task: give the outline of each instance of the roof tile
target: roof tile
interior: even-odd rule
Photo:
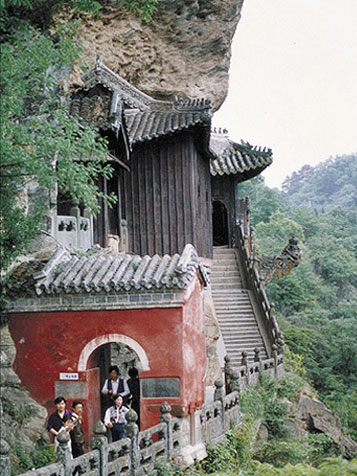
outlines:
[[[10,279],[9,289],[10,295],[17,296],[21,295],[66,294],[106,292],[145,291],[155,288],[184,289],[199,271],[204,283],[207,284],[207,277],[198,257],[197,252],[191,244],[187,244],[181,254],[159,256],[159,255],[141,257],[137,255],[119,253],[111,249],[91,249],[82,256],[68,250],[62,249],[56,251],[40,271],[33,263],[28,265],[37,271],[32,274],[32,279],[28,279],[28,268],[22,263],[20,273],[18,269]]]

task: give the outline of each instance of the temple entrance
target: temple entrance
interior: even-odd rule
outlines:
[[[99,418],[103,421],[106,409],[113,404],[108,395],[102,394],[102,390],[106,380],[110,377],[108,369],[112,366],[116,366],[119,371],[119,377],[126,380],[133,396],[128,400],[127,405],[135,410],[140,419],[140,391],[139,378],[141,370],[148,370],[148,364],[146,355],[142,347],[129,337],[117,334],[110,334],[112,335],[102,336],[89,343],[83,350],[80,359],[78,368],[84,370],[87,375],[92,374],[96,377],[91,379],[92,383],[90,393],[88,397],[89,408],[88,409],[88,416],[89,422],[93,425]],[[139,393],[139,395],[135,392],[135,388]]]
[[[228,215],[226,206],[220,201],[213,201],[212,205],[213,211],[212,217],[213,231],[213,246],[223,246],[229,244],[228,221]]]
[[[101,413],[102,419],[107,408],[112,404],[109,397],[101,392],[106,381],[109,377],[109,368],[116,366],[119,370],[119,377],[127,381],[133,378],[132,373],[137,373],[139,380],[139,375],[142,368],[139,358],[133,349],[123,343],[117,342],[113,342],[102,346],[97,349],[95,359],[98,361],[97,366],[99,369],[100,380],[99,390],[101,398]],[[124,398],[124,402],[127,406],[131,406],[135,403],[132,398],[129,398],[128,401]],[[133,409],[138,413],[137,408]],[[134,383],[133,387],[138,387]],[[134,369],[138,372],[133,372]]]

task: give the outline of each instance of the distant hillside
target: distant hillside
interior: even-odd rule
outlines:
[[[297,207],[302,205],[306,205],[319,212],[323,211],[327,212],[339,207],[346,209],[357,208],[357,154],[345,155],[330,159],[313,167],[306,165],[297,172],[286,178],[282,185],[284,201],[291,207]]]

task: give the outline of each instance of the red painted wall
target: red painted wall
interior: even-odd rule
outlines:
[[[35,400],[48,408],[49,413],[54,411],[55,383],[59,381],[59,372],[77,372],[80,354],[85,345],[97,337],[115,333],[126,335],[140,344],[147,354],[150,370],[141,372],[140,378],[165,377],[175,377],[180,379],[181,387],[181,394],[179,398],[141,399],[141,414],[142,430],[158,422],[160,405],[165,400],[172,404],[178,413],[185,413],[203,404],[204,386],[202,380],[205,370],[205,349],[203,320],[202,287],[197,277],[190,286],[190,295],[182,308],[65,312],[25,313],[12,315],[9,326],[17,350],[14,368],[22,382]],[[68,408],[73,399],[79,399],[85,402],[86,433],[91,435],[93,422],[99,416],[99,376],[97,371],[91,372],[79,372],[79,382],[84,382],[78,395],[63,395],[68,401]],[[87,370],[94,364],[89,359]],[[83,399],[83,387],[86,393]]]

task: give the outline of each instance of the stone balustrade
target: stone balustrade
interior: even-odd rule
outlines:
[[[241,365],[233,368],[230,362],[230,357],[225,355],[225,365],[224,369],[226,386],[226,392],[228,393],[234,390],[240,391],[246,387],[257,385],[260,375],[266,375],[275,378],[281,378],[284,374],[284,354],[278,354],[277,345],[272,345],[273,357],[268,359],[261,359],[259,349],[255,349],[255,353],[254,362],[248,362],[247,354],[244,350],[242,353]]]
[[[68,446],[69,434],[65,432],[60,432],[57,438],[59,444],[56,451],[56,463],[45,467],[23,473],[23,476],[77,476],[81,475],[92,476],[135,476],[145,474],[156,475],[156,462],[173,461],[182,462],[182,454],[184,453],[183,440],[182,418],[172,417],[170,404],[164,402],[160,409],[161,413],[160,422],[156,425],[146,430],[139,432],[136,422],[138,415],[131,409],[126,416],[125,438],[108,444],[107,429],[100,420],[94,427],[94,435],[91,442],[91,451],[72,460]],[[217,380],[214,401],[202,409],[200,418],[202,443],[210,441],[216,442],[225,437],[225,432],[241,422],[239,391],[235,390],[228,395],[225,394],[225,388],[223,380]],[[9,455],[10,449],[6,441],[1,440],[0,467],[2,476],[10,476],[11,472]]]

